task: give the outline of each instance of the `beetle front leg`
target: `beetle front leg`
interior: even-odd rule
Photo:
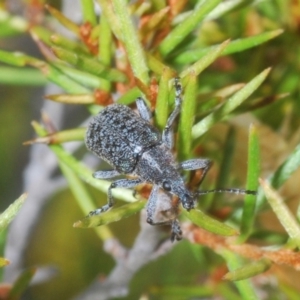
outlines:
[[[208,159],[192,159],[180,163],[179,166],[179,170],[181,167],[181,169],[189,171],[194,170],[202,170],[202,173],[198,185],[200,185],[204,179],[206,175],[206,174],[212,165],[212,161]]]
[[[157,202],[159,187],[156,185],[154,185],[151,192],[149,197],[148,199],[146,211],[147,211],[147,222],[150,224],[152,224],[154,219],[154,215],[156,211]]]
[[[136,102],[137,108],[141,117],[142,118],[147,121],[150,122],[152,117],[152,114],[144,99],[140,97],[139,96],[136,100]]]
[[[114,200],[111,189],[121,187],[128,188],[132,188],[142,183],[144,181],[140,179],[121,179],[113,182],[111,184],[108,189],[108,200],[107,204],[95,210],[90,212],[88,216],[98,215],[99,214],[108,210],[113,206],[115,201]]]
[[[162,138],[163,142],[164,142],[170,150],[171,148],[172,150],[174,141],[173,134],[173,128],[174,122],[179,113],[180,113],[182,100],[182,87],[180,83],[180,79],[175,77],[174,81],[175,93],[175,107],[168,119],[165,127],[163,131]]]

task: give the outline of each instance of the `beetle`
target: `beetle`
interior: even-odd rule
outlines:
[[[192,193],[186,186],[181,174],[182,170],[202,170],[199,186],[200,185],[212,163],[210,159],[191,159],[178,164],[172,152],[173,144],[173,125],[181,109],[182,97],[182,88],[179,78],[174,78],[175,94],[175,107],[168,119],[162,134],[151,123],[151,111],[141,97],[137,97],[136,104],[139,115],[125,105],[117,104],[110,105],[103,109],[89,122],[85,140],[87,148],[112,166],[113,170],[98,171],[93,174],[94,179],[110,179],[120,175],[133,175],[134,179],[118,179],[112,182],[108,189],[108,200],[107,204],[91,212],[88,216],[97,215],[110,209],[114,204],[114,199],[112,195],[112,189],[119,187],[132,188],[143,183],[149,183],[153,185],[147,204],[147,222],[152,225],[160,225],[167,224],[171,225],[171,240],[180,240],[182,235],[179,223],[177,219],[177,204],[173,205],[171,201],[171,195],[176,195],[185,209],[189,211],[195,207],[195,201],[198,195],[210,192],[224,192],[247,193],[252,192],[238,189],[226,190],[222,189]],[[167,208],[164,210],[172,212],[168,219],[163,221],[155,221],[155,216],[160,199],[159,194],[162,190],[169,197],[164,197]]]

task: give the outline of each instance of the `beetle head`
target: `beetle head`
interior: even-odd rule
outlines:
[[[172,181],[166,180],[162,182],[162,188],[166,191],[176,195],[178,196],[184,208],[189,211],[189,210],[194,208],[194,195],[186,188],[184,183],[183,180],[176,180]]]
[[[194,208],[195,204],[194,196],[187,190],[180,195],[179,196],[181,202],[184,208],[189,211],[189,210]]]

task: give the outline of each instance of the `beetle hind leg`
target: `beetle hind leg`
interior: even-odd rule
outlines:
[[[104,171],[97,171],[93,173],[93,177],[97,179],[107,179],[115,177],[121,175],[117,170],[106,170]]]

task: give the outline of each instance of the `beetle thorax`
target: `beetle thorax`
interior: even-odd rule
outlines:
[[[160,144],[151,148],[143,153],[140,158],[135,170],[136,175],[142,178],[146,181],[154,184],[161,185],[161,183],[165,178],[170,180],[175,179],[180,176],[176,168],[176,163],[172,154],[168,148],[164,144]]]

